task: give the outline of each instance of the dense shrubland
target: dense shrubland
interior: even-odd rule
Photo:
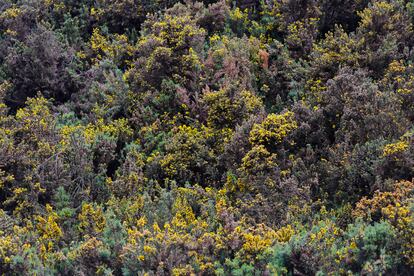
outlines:
[[[335,1],[322,0],[218,1],[139,1],[5,0],[0,3],[0,273],[7,275],[188,275],[412,275],[414,271],[414,66],[414,2],[406,0],[357,0]]]

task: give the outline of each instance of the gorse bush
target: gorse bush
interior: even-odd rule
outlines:
[[[399,0],[352,0],[188,1],[144,1],[122,0],[74,1],[68,0],[20,1],[0,1],[0,275],[414,275],[414,87],[413,46],[414,2]]]

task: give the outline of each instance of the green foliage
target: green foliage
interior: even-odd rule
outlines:
[[[205,1],[63,0],[19,1],[0,1],[0,275],[414,275],[414,140],[412,123],[414,119],[413,35],[414,1],[390,0],[331,0]]]

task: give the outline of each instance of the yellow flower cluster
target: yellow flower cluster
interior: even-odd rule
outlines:
[[[205,30],[200,28],[196,28],[193,24],[190,24],[191,20],[190,16],[178,16],[166,15],[163,20],[155,23],[152,28],[158,32],[160,39],[168,43],[173,49],[181,47],[192,37],[201,36],[205,35]]]
[[[26,103],[27,107],[19,109],[16,114],[16,119],[23,123],[23,129],[26,131],[30,131],[34,129],[38,129],[39,128],[44,131],[47,131],[52,125],[53,118],[48,107],[50,103],[46,99],[42,97],[34,98],[29,99]]]
[[[60,134],[62,138],[60,143],[64,148],[70,143],[70,139],[75,135],[75,136],[79,135],[80,137],[84,138],[85,142],[89,144],[93,144],[98,137],[105,136],[109,137],[113,139],[117,139],[121,136],[129,137],[132,133],[132,130],[129,126],[127,120],[123,118],[115,120],[109,123],[105,123],[102,118],[97,120],[97,122],[93,124],[91,123],[85,126],[81,125],[67,125],[63,126],[60,130]]]
[[[237,7],[237,8],[231,11],[230,13],[230,17],[232,20],[239,21],[239,20],[243,21],[247,21],[248,19],[248,15],[247,10],[243,12],[240,8]]]
[[[290,225],[286,225],[288,226],[283,227],[276,231],[276,238],[278,241],[279,242],[288,242],[295,233],[295,232],[294,228]]]
[[[124,34],[115,34],[109,37],[102,35],[99,29],[95,28],[92,33],[90,41],[91,48],[96,58],[93,59],[94,62],[97,62],[105,58],[105,57],[116,61],[122,63],[130,64],[131,62],[130,58],[132,57],[134,50],[134,46],[129,43],[128,37]]]
[[[294,130],[298,127],[294,117],[294,113],[290,111],[280,114],[271,114],[267,116],[264,121],[260,124],[255,124],[250,134],[249,139],[252,145],[263,144],[276,144],[282,142],[285,137],[286,137]]]
[[[361,18],[360,24],[360,28],[365,28],[369,29],[372,24],[374,16],[378,14],[380,15],[384,15],[388,14],[394,10],[394,6],[392,4],[385,1],[377,1],[373,3],[373,7],[372,8],[368,8],[362,11],[358,12],[358,14]]]
[[[384,157],[394,155],[403,152],[407,150],[409,146],[408,142],[404,141],[398,141],[398,142],[390,144],[385,145],[384,149],[383,150],[383,155]]]
[[[80,231],[85,235],[89,235],[93,236],[95,233],[99,233],[103,231],[106,222],[105,218],[103,214],[102,208],[93,206],[94,205],[87,203],[82,204],[82,208],[81,212],[78,216],[79,222],[80,222],[79,227]]]

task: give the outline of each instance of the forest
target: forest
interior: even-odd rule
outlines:
[[[296,275],[414,275],[414,0],[28,0],[0,0],[0,275],[146,275]]]

